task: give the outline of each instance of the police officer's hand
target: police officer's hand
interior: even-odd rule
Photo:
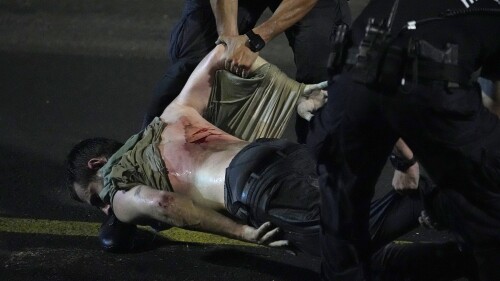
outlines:
[[[418,187],[420,174],[419,170],[419,166],[418,162],[411,166],[404,172],[397,170],[395,170],[392,181],[393,188],[399,193],[403,193],[407,191],[416,190]]]
[[[306,120],[310,121],[313,116],[313,112],[314,112],[323,106],[327,101],[328,93],[323,89],[327,87],[328,83],[326,81],[316,84],[306,85],[303,95],[299,99],[297,103],[297,111],[299,115]]]
[[[245,225],[242,235],[242,240],[249,242],[267,246],[272,247],[285,247],[289,244],[288,240],[279,240],[275,239],[278,237],[280,231],[278,227],[274,227],[270,222],[263,223],[259,228],[255,228],[247,225]]]
[[[225,69],[239,76],[244,77],[248,76],[249,70],[251,66],[258,57],[259,53],[255,53],[250,50],[246,45],[248,38],[246,35],[240,35],[238,36],[221,36],[217,39],[216,44],[224,44],[227,46],[224,57],[225,57]]]

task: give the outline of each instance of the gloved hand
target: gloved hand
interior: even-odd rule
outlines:
[[[133,248],[134,244],[134,238],[137,228],[137,226],[133,224],[124,223],[118,220],[114,214],[111,209],[106,220],[101,226],[99,232],[99,239],[102,249],[109,252],[125,252],[129,251]]]
[[[314,112],[323,106],[327,101],[328,93],[324,90],[328,85],[327,81],[316,84],[312,84],[306,85],[303,95],[299,99],[297,103],[297,111],[300,116],[308,121],[310,121],[313,116],[313,112]]]

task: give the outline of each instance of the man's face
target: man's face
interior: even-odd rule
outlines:
[[[88,184],[88,187],[82,187],[79,183],[74,183],[73,186],[78,197],[82,201],[95,207],[103,211],[107,216],[110,208],[110,204],[104,203],[99,196],[99,194],[102,189],[102,185],[97,182],[93,181]]]

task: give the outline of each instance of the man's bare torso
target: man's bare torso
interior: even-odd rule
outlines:
[[[183,116],[167,125],[162,133],[162,141],[159,147],[164,162],[169,172],[169,179],[175,192],[187,195],[194,201],[214,209],[224,209],[224,191],[225,171],[234,156],[248,143],[226,133],[201,118],[189,116]]]

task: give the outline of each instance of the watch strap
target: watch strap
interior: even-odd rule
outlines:
[[[390,153],[392,154],[388,157],[393,167],[397,170],[402,172],[406,172],[410,167],[414,165],[417,161],[415,157],[408,159],[402,156],[395,153]]]

